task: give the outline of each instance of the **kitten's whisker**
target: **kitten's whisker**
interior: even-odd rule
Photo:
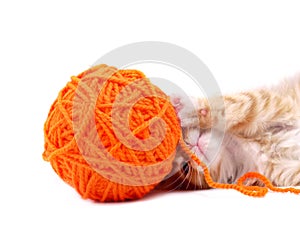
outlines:
[[[200,188],[202,188],[202,181],[200,172],[197,168],[196,172],[197,170],[197,183],[198,183]]]
[[[183,172],[184,176],[182,183],[187,182],[186,186],[185,184],[185,189],[189,189],[190,184],[192,179],[192,176],[189,174],[194,171],[192,171],[193,168],[188,164],[187,164],[189,172],[188,173],[184,173]]]
[[[198,180],[198,176],[196,176],[196,180],[195,178],[196,183],[194,183],[193,188],[195,190],[197,190]],[[197,175],[198,171],[198,170],[192,167],[192,171],[194,174],[194,171]]]
[[[182,186],[186,179],[186,175],[184,178],[183,176],[184,174],[180,171],[177,172],[173,175],[171,176],[176,176],[176,179],[173,180],[172,178],[172,183],[167,184],[168,189],[170,187],[172,187],[172,189],[169,189],[170,191],[175,190],[180,190]],[[181,175],[177,176],[179,175],[175,175],[179,173]]]

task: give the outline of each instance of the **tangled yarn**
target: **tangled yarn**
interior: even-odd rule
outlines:
[[[44,160],[49,161],[55,171],[63,180],[69,184],[85,199],[90,199],[103,202],[139,199],[152,190],[171,170],[177,144],[181,145],[182,149],[202,168],[207,183],[212,188],[235,189],[246,195],[257,197],[262,197],[270,190],[280,192],[292,192],[298,194],[300,190],[292,188],[275,188],[268,179],[259,173],[250,172],[241,177],[236,184],[223,184],[212,181],[208,167],[195,156],[185,144],[181,136],[181,128],[174,109],[165,94],[148,80],[142,72],[135,70],[121,70],[105,65],[98,65],[87,70],[77,76],[72,77],[70,82],[62,89],[51,107],[44,127],[45,149],[43,156]],[[266,187],[246,186],[242,183],[249,178],[258,178],[264,183]]]
[[[104,65],[99,65],[88,70],[75,77],[61,90],[51,108],[44,126],[45,146],[43,158],[50,163],[57,174],[66,182],[76,189],[82,197],[99,201],[119,201],[139,199],[152,190],[171,170],[177,144],[180,137],[180,128],[178,120],[172,106],[163,92],[153,85],[145,77],[142,72],[134,70],[120,70]]]

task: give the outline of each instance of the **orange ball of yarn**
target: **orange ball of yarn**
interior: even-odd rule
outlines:
[[[45,146],[43,158],[50,162],[55,172],[66,182],[76,189],[79,194],[85,199],[90,199],[103,202],[110,201],[121,201],[137,199],[141,198],[152,190],[171,170],[177,144],[180,138],[180,126],[175,112],[166,95],[146,78],[142,72],[135,70],[120,70],[104,65],[97,65],[72,78],[60,92],[56,100],[52,105],[44,126]]]

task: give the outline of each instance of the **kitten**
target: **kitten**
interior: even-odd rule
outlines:
[[[181,96],[170,97],[177,112],[182,128],[184,141],[198,157],[208,165],[213,179],[218,182],[225,183],[235,183],[237,179],[247,172],[258,172],[266,176],[275,186],[300,186],[300,75],[283,81],[276,86],[210,99],[192,99]],[[209,188],[204,179],[201,168],[188,158],[179,146],[173,166],[173,171],[161,184],[158,188],[169,189],[202,189]],[[259,180],[247,180],[246,185],[262,185]]]

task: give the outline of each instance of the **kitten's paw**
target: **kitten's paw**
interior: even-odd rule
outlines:
[[[212,128],[213,124],[213,120],[211,115],[211,111],[207,100],[205,99],[200,99],[198,105],[199,105],[198,114],[200,126],[201,129],[207,129]]]
[[[185,128],[186,127],[200,127],[200,129],[207,129],[212,128],[216,121],[216,119],[213,120],[212,117],[211,110],[207,99],[202,99],[180,95],[171,95],[170,98],[171,102],[174,107],[179,118],[181,122],[181,126]]]

